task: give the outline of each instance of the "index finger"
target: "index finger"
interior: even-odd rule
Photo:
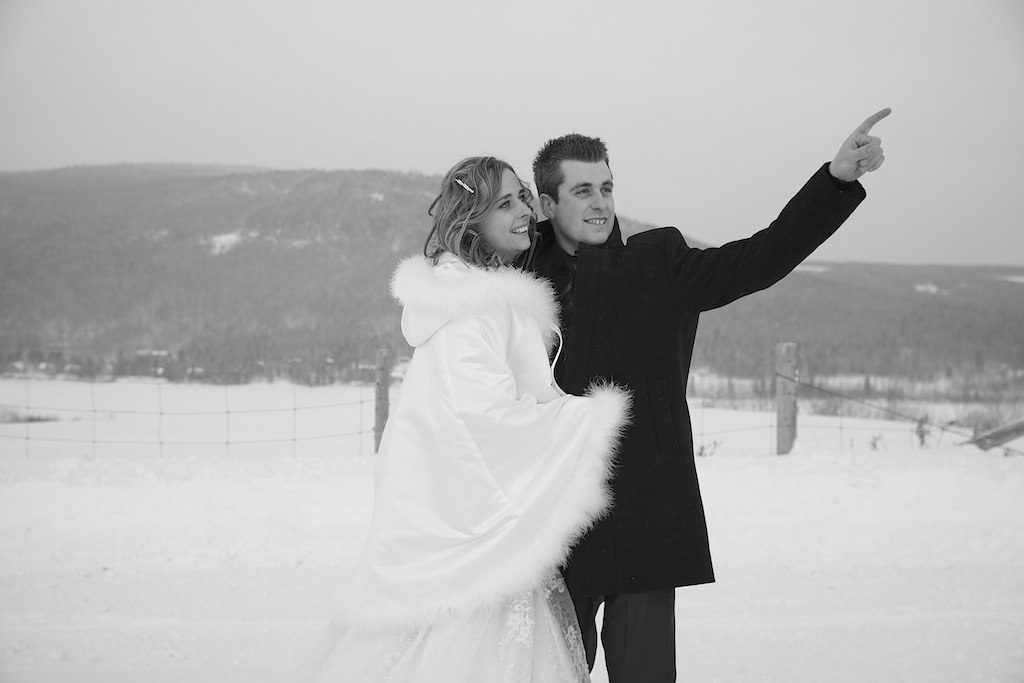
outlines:
[[[881,110],[869,117],[857,128],[857,132],[860,132],[866,134],[870,131],[872,127],[891,113],[891,108],[886,108]]]

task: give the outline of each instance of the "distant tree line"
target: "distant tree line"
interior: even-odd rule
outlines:
[[[9,375],[29,374],[88,380],[112,380],[120,378],[157,378],[172,382],[195,382],[215,384],[244,384],[254,382],[285,380],[301,385],[316,386],[362,381],[373,381],[375,376],[374,360],[378,346],[367,343],[359,354],[338,346],[331,348],[310,348],[304,353],[284,353],[276,350],[265,354],[228,347],[196,344],[176,351],[160,349],[140,349],[133,351],[118,351],[111,355],[92,354],[67,349],[43,348],[0,351],[0,374]]]

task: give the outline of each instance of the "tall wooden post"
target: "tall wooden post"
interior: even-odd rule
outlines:
[[[375,454],[379,449],[384,428],[388,418],[389,406],[390,366],[390,354],[389,349],[385,348],[377,351],[375,391],[375,424],[374,428]]]
[[[797,343],[787,342],[775,345],[775,372],[777,424],[776,428],[777,438],[776,451],[778,455],[788,454],[792,449],[796,438],[797,426],[796,420],[797,412],[797,385],[795,381],[797,372],[796,359]]]

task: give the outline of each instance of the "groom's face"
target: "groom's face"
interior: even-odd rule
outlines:
[[[575,253],[580,244],[597,245],[605,243],[612,230],[615,216],[612,178],[609,166],[604,161],[590,162],[566,160],[560,166],[564,178],[558,189],[558,196],[541,195],[540,202],[543,213],[552,223],[558,244],[568,253]]]

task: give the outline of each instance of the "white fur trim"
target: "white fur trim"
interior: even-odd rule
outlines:
[[[483,313],[505,306],[516,306],[525,314],[535,319],[551,344],[552,328],[558,326],[558,308],[550,281],[532,273],[511,267],[488,269],[467,266],[454,257],[442,260],[438,265],[432,265],[425,257],[415,256],[403,260],[396,269],[391,284],[391,293],[406,310],[430,319],[433,327],[439,328],[450,321]]]

